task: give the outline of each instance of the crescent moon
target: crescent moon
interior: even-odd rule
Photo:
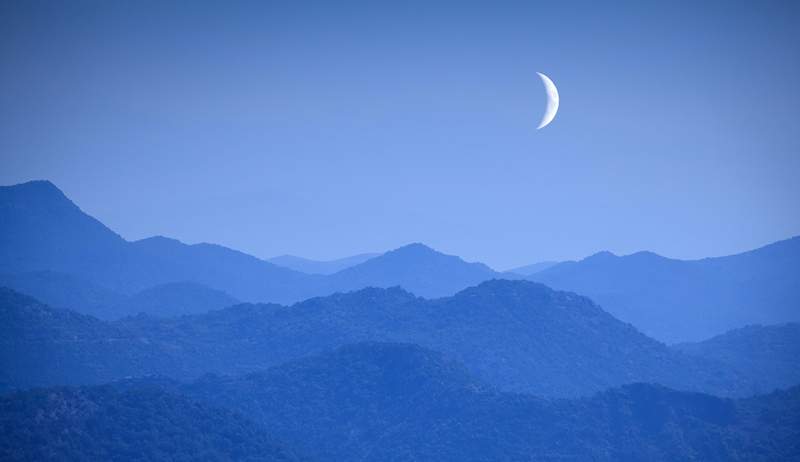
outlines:
[[[544,84],[548,99],[545,112],[537,129],[537,130],[543,128],[552,122],[559,108],[559,95],[556,87],[552,80],[543,73],[537,72],[538,75]]]

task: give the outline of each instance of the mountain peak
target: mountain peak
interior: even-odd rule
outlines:
[[[391,251],[387,252],[387,254],[422,255],[445,255],[430,247],[418,242],[414,242],[400,247]]]
[[[618,258],[618,256],[612,252],[605,250],[591,255],[580,261],[606,261],[611,259]]]
[[[32,181],[6,186],[0,186],[0,200],[4,201],[14,202],[23,201],[29,203],[44,203],[48,204],[57,203],[67,204],[77,208],[56,185],[47,180],[34,180]]]

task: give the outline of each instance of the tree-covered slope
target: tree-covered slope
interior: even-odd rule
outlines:
[[[752,379],[754,393],[765,393],[777,388],[785,388],[800,384],[800,324],[794,323],[767,326],[753,325],[734,330],[701,342],[676,344],[673,348],[693,356],[709,359],[726,364]]]
[[[187,461],[297,461],[297,456],[269,436],[263,428],[231,412],[201,405],[182,396],[163,391],[156,387],[142,387],[120,390],[112,386],[42,389],[0,395],[0,459],[6,461]]]
[[[48,307],[29,297],[4,288],[0,288],[0,388],[13,388],[62,384],[100,383],[125,377],[161,373],[166,374],[180,371],[180,366],[169,353],[139,337],[130,331],[92,317],[67,310]]]
[[[412,345],[363,343],[242,377],[209,376],[182,388],[182,392],[209,405],[233,409],[270,428],[275,435],[321,460],[354,461],[527,461],[531,460],[662,461],[698,460],[709,461],[792,460],[800,456],[796,438],[800,435],[800,389],[744,400],[730,400],[697,393],[678,392],[653,384],[633,384],[578,399],[548,401],[528,395],[495,392],[469,377],[464,370],[441,355]]]

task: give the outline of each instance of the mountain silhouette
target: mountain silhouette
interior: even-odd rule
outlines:
[[[379,253],[364,253],[338,259],[323,261],[308,259],[291,255],[286,255],[270,258],[268,261],[279,266],[288,268],[308,274],[316,274],[327,275],[335,273],[344,269],[364,262],[370,259],[382,255]]]
[[[365,287],[382,287],[401,286],[417,295],[429,298],[451,295],[469,286],[497,277],[498,273],[482,263],[468,263],[458,257],[442,254],[420,243],[413,243],[373,258],[329,276],[328,281],[336,291],[354,290]]]
[[[5,225],[0,230],[0,273],[15,275],[20,273],[50,271],[60,273],[122,295],[130,295],[165,283],[192,282],[225,292],[238,300],[283,303],[291,303],[312,297],[371,286],[383,287],[400,286],[424,296],[445,296],[499,274],[482,264],[465,262],[457,257],[444,255],[420,244],[412,244],[373,258],[330,275],[308,274],[286,268],[222,246],[206,243],[187,245],[177,240],[159,236],[128,242],[93,218],[83,212],[50,182],[37,181],[12,186],[0,187],[0,217]],[[30,286],[24,286],[33,294],[48,292]]]
[[[571,293],[555,291],[533,282],[493,280],[446,298],[427,301],[401,289],[365,289],[355,292],[315,298],[291,306],[242,304],[204,314],[165,319],[143,315],[109,322],[46,307],[6,289],[2,305],[7,326],[1,355],[18,365],[6,371],[6,387],[67,384],[91,384],[129,376],[159,374],[186,380],[210,372],[230,374],[247,373],[356,342],[371,341],[415,343],[442,353],[448,359],[463,363],[476,378],[498,389],[548,396],[581,396],[635,381],[661,383],[677,389],[711,392],[729,397],[753,393],[752,381],[714,360],[690,356],[651,339],[609,315],[586,298]]]
[[[578,262],[563,262],[529,277],[534,280],[558,289],[574,291],[590,297],[619,319],[631,323],[648,335],[669,343],[702,340],[748,324],[771,324],[800,321],[800,241],[799,236],[750,251],[730,256],[687,261],[666,258],[650,252],[641,252],[626,256],[617,256],[608,252],[601,252]]]

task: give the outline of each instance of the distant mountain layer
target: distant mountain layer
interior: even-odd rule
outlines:
[[[370,342],[343,346],[337,350],[243,376],[206,376],[187,385],[159,378],[134,379],[98,387],[35,390],[0,397],[0,457],[6,460],[199,460],[198,454],[216,449],[213,460],[294,460],[286,446],[320,461],[363,462],[394,461],[444,462],[513,461],[707,461],[788,461],[800,458],[800,387],[763,396],[737,400],[671,390],[658,385],[634,384],[608,390],[586,398],[552,401],[521,394],[498,393],[471,377],[467,369],[437,353],[414,345]]]
[[[172,239],[156,237],[129,243],[78,208],[51,183],[41,181],[0,188],[0,272],[13,278],[23,274],[64,274],[76,281],[84,281],[93,288],[80,290],[99,293],[95,288],[127,296],[164,284],[188,281],[221,291],[238,300],[290,304],[307,298],[369,287],[401,287],[425,298],[445,297],[489,279],[524,277],[509,273],[501,274],[484,265],[441,254],[421,244],[408,245],[328,275],[310,274],[292,270],[227,248],[209,244],[187,245]],[[578,262],[563,262],[526,277],[553,287],[589,296],[615,316],[659,340],[670,343],[701,340],[749,324],[772,324],[800,321],[800,236],[738,255],[693,261],[673,260],[645,252],[622,257],[603,252]],[[13,286],[51,301],[87,300],[86,306],[72,305],[75,310],[100,315],[95,295],[81,296],[78,289],[64,283],[65,295],[53,292],[63,283],[33,280]]]
[[[201,284],[188,282],[175,282],[162,284],[142,291],[124,299],[111,307],[111,312],[116,313],[118,317],[142,313],[162,317],[169,317],[203,313],[220,309],[240,303],[238,300],[221,291],[210,288]]]
[[[558,264],[560,262],[554,261],[544,261],[511,269],[507,271],[510,273],[517,274],[524,276],[529,276],[542,271]]]
[[[314,274],[329,275],[350,267],[364,262],[382,254],[376,253],[364,253],[339,259],[324,261],[313,260],[291,255],[283,255],[269,259],[268,261],[276,265],[309,274]]]
[[[459,290],[498,275],[484,265],[467,263],[458,258],[441,254],[419,244],[404,247],[327,276],[299,272],[220,246],[209,244],[186,245],[174,239],[155,237],[129,243],[93,218],[84,213],[50,182],[38,181],[0,188],[0,273],[13,274],[46,271],[62,273],[121,294],[128,295],[162,284],[189,281],[222,291],[239,300],[290,303],[316,296],[357,289],[369,286],[386,287],[399,285],[421,296],[432,297],[451,295]]]
[[[731,256],[690,261],[674,260],[646,252],[620,257],[607,252],[601,253],[577,262],[564,262],[530,276],[534,280],[558,289],[574,291],[590,297],[619,319],[631,323],[648,335],[669,343],[702,340],[729,330],[751,324],[774,324],[800,321],[800,236],[747,252]]]
[[[115,378],[156,374],[179,378],[194,378],[208,372],[232,374],[247,373],[354,342],[379,341],[415,343],[443,353],[447,358],[461,362],[478,378],[499,389],[534,393],[543,396],[578,396],[636,381],[660,383],[678,389],[710,392],[728,396],[742,396],[754,391],[751,380],[717,361],[685,355],[643,335],[629,325],[619,322],[587,299],[571,293],[554,291],[529,281],[488,281],[451,297],[434,300],[420,299],[400,289],[373,289],[312,299],[287,308],[279,305],[239,305],[206,314],[169,319],[139,316],[109,323],[68,311],[52,309],[8,290],[0,291],[0,357],[8,366],[0,370],[0,379],[8,387],[101,383]]]
[[[69,274],[52,271],[34,271],[25,273],[7,274],[0,274],[0,287],[6,287],[31,296],[53,307],[68,308],[103,319],[112,319],[120,315],[111,308],[126,300],[127,296]]]
[[[688,354],[724,363],[742,372],[754,380],[754,392],[759,393],[768,392],[778,388],[786,388],[800,383],[800,324],[791,323],[782,325],[762,326],[749,326],[731,331],[702,342],[677,344],[674,348]]]
[[[102,319],[109,320],[144,313],[154,316],[167,317],[202,313],[227,307],[239,303],[239,301],[225,293],[197,283],[187,282],[178,282],[161,284],[130,295],[124,295],[67,274],[50,271],[11,274],[0,274],[0,287],[6,287],[32,296],[50,306],[70,309]]]
[[[155,387],[119,390],[109,386],[77,389],[43,389],[0,396],[0,461],[95,461],[222,460],[278,462],[299,460],[294,454],[275,441],[259,426],[236,414],[202,405],[185,397],[166,392]]]

